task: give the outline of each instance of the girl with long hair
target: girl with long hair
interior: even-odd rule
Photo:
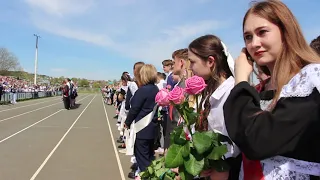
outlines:
[[[223,180],[230,179],[238,179],[238,175],[240,167],[240,162],[241,158],[239,150],[229,139],[225,126],[223,112],[223,106],[230,92],[234,85],[234,61],[226,46],[217,36],[211,35],[206,35],[198,38],[191,42],[188,49],[188,55],[190,62],[190,68],[194,74],[203,78],[206,82],[207,86],[201,94],[200,107],[202,107],[202,111],[200,120],[195,128],[199,131],[212,131],[221,134],[221,140],[225,141],[228,147],[228,152],[225,154],[226,160],[230,168],[229,172],[218,172],[212,169],[204,172],[200,175],[205,176],[210,176],[211,179]]]
[[[229,135],[244,154],[243,163],[243,175],[239,177],[249,180],[261,179],[268,180],[288,179],[301,180],[318,179],[320,175],[320,130],[320,58],[309,46],[304,37],[296,18],[285,4],[277,0],[269,0],[255,3],[247,12],[243,20],[243,35],[246,47],[242,51],[236,62],[235,69],[235,87],[231,92],[224,106],[224,113],[226,125]],[[249,75],[253,70],[253,60],[260,66],[267,67],[271,75],[271,85],[259,93],[248,82]]]

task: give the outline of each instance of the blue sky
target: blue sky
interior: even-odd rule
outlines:
[[[0,3],[0,46],[6,47],[17,55],[23,68],[28,72],[33,72],[35,51],[35,38],[32,34],[37,33],[42,37],[39,41],[39,73],[54,76],[80,77],[99,80],[118,79],[123,71],[127,71],[131,73],[134,62],[141,61],[154,64],[160,71],[162,60],[169,58],[174,50],[186,47],[194,39],[205,34],[214,34],[220,37],[228,46],[235,59],[243,46],[241,29],[242,19],[249,6],[250,0],[111,0],[8,0]],[[320,0],[284,0],[299,21],[308,42],[320,34],[319,12]]]

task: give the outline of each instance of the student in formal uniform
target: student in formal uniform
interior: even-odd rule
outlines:
[[[66,78],[63,83],[63,87],[62,91],[63,101],[65,109],[69,110],[70,108],[70,94],[69,96],[70,86],[68,85],[68,81]]]
[[[177,81],[174,86],[170,85],[172,89],[171,90],[176,86],[178,86],[182,88],[185,88],[185,81],[188,76],[187,70],[189,66],[188,51],[187,47],[183,49],[179,49],[173,52],[172,55],[173,61],[174,59],[173,64],[172,79],[174,75],[178,81]],[[164,149],[168,149],[170,145],[170,134],[173,130],[178,124],[180,120],[180,116],[178,112],[173,106],[174,105],[170,105],[168,111],[168,120],[165,121],[165,125],[166,129],[164,141]]]
[[[135,93],[131,100],[131,106],[127,118],[125,122],[126,127],[130,127],[130,126],[134,120],[137,124],[140,120],[144,120],[144,117],[153,111],[156,104],[155,97],[159,90],[155,84],[157,81],[157,70],[153,65],[147,64],[143,65],[139,72],[139,76],[138,80],[139,88]],[[134,153],[139,169],[143,171],[149,166],[151,162],[154,158],[154,140],[156,133],[155,134],[157,119],[157,114],[156,112],[150,123],[140,131],[136,133],[136,138],[134,146]]]
[[[203,117],[201,122],[194,128],[199,131],[212,131],[220,134],[227,140],[223,143],[226,143],[228,147],[228,152],[224,155],[226,163],[230,166],[229,172],[218,172],[213,169],[205,171],[201,174],[203,177],[210,176],[211,179],[224,180],[237,180],[239,176],[239,172],[241,163],[241,157],[240,152],[237,146],[229,140],[227,131],[225,126],[223,110],[223,106],[230,92],[234,86],[234,61],[226,46],[217,36],[211,35],[204,35],[191,42],[188,49],[188,55],[190,62],[190,68],[194,74],[204,79],[207,85],[201,94],[201,98],[199,98],[199,106],[202,107],[201,116]]]
[[[306,41],[299,25],[293,14],[283,2],[278,0],[269,0],[255,3],[247,12],[243,21],[243,35],[246,47],[242,51],[236,61],[235,70],[235,87],[231,92],[224,106],[224,112],[226,127],[230,137],[245,155],[243,162],[243,171],[241,171],[240,179],[250,180],[254,179],[275,180],[289,179],[298,180],[308,180],[319,179],[320,173],[320,130],[320,58],[311,48]],[[253,60],[260,66],[266,66],[271,74],[271,86],[260,93],[247,82],[253,70]]]

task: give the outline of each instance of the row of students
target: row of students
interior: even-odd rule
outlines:
[[[178,83],[174,85],[184,87],[184,80],[189,76],[188,69],[192,69],[192,74],[202,77],[206,82],[207,86],[201,95],[200,105],[203,111],[203,123],[195,128],[201,130],[217,132],[230,138],[233,142],[228,144],[227,161],[231,167],[229,172],[218,172],[213,169],[202,172],[201,176],[219,180],[232,179],[243,179],[247,180],[262,179],[268,180],[279,179],[314,180],[320,177],[320,133],[318,129],[320,125],[320,56],[307,43],[296,19],[288,8],[283,2],[275,0],[268,0],[255,3],[247,12],[243,20],[243,34],[245,45],[238,58],[234,61],[226,46],[217,36],[211,35],[201,36],[190,43],[187,49],[182,49],[173,53],[174,64],[171,76]],[[125,122],[125,127],[129,128],[132,122],[138,123],[146,115],[153,112],[154,98],[157,91],[153,77],[154,71],[152,65],[142,66],[139,75],[135,73],[139,87],[135,95],[130,98],[131,107]],[[140,170],[144,170],[151,162],[153,155],[152,146],[155,137],[152,133],[156,121],[151,121],[149,125],[136,134],[137,138],[134,145],[134,152]],[[260,70],[270,77],[258,87],[254,87],[248,82],[255,62]],[[174,110],[169,122],[172,128],[179,123],[179,116],[176,120]],[[149,72],[147,79],[145,72]],[[172,129],[165,130],[170,133]],[[165,139],[168,139],[167,133]]]

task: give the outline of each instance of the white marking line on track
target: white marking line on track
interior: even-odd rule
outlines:
[[[81,116],[89,106],[92,102],[96,96],[96,94],[85,108],[79,115],[67,131],[56,145],[46,158],[37,170],[30,179],[30,180],[34,180],[40,172],[45,165],[56,150],[68,134],[79,119]]]
[[[13,108],[2,110],[0,112],[8,111],[21,108],[25,107],[32,106],[45,103],[47,102],[56,101],[59,99],[55,99],[53,100],[45,101],[33,104],[25,105],[26,106],[21,106]]]
[[[34,123],[31,125],[11,135],[1,140],[0,139],[0,143],[1,143],[20,133],[26,130],[39,123],[47,119],[60,112],[65,109],[61,109],[52,114],[40,120],[35,123]]]
[[[121,163],[117,149],[115,145],[114,137],[112,132],[111,125],[110,126],[108,115],[106,110],[105,105],[103,98],[102,99],[102,103],[104,108],[105,114],[107,121],[108,125],[111,138],[113,146],[117,161],[121,177],[122,180],[126,180],[126,179],[124,175],[123,169]]]
[[[66,109],[61,109],[56,112],[36,122],[31,125],[30,125],[27,127],[7,137],[1,140],[0,139],[0,143],[1,143],[7,140],[20,133],[26,130],[39,123],[47,119],[60,112]],[[78,101],[79,102],[85,99],[85,98],[82,99]]]
[[[18,114],[18,115],[7,118],[0,120],[0,123],[4,121],[6,121],[13,118],[18,117],[23,115],[28,114],[32,112],[34,112],[48,107],[53,106],[62,102],[57,102],[59,103],[54,103],[54,104],[42,107],[34,110],[30,111],[20,114]],[[84,99],[88,97],[87,95],[85,98],[82,99]]]

